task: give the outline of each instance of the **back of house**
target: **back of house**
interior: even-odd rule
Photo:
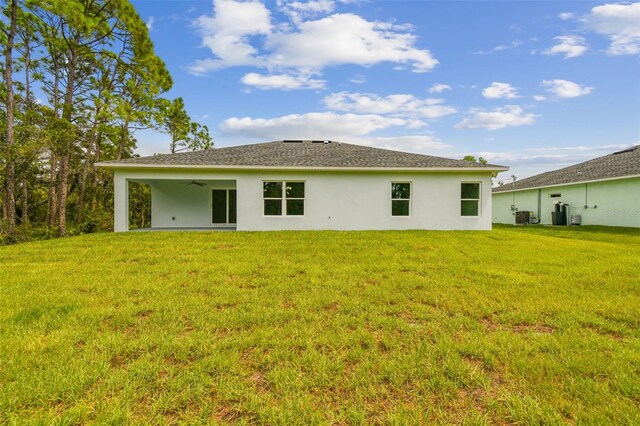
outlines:
[[[285,140],[194,152],[150,156],[99,163],[100,167],[114,170],[114,227],[116,231],[129,231],[129,182],[147,183],[151,188],[151,229],[167,229],[307,230],[460,229],[467,230],[491,230],[491,174],[497,171],[506,171],[507,167],[383,149],[324,140]]]

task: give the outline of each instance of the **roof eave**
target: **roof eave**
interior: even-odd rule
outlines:
[[[95,166],[106,169],[163,169],[186,170],[271,170],[298,171],[408,171],[449,171],[472,172],[489,172],[508,171],[509,167],[503,166],[479,167],[331,167],[309,166],[245,166],[223,165],[178,165],[156,164],[135,164],[104,162],[98,162]]]
[[[563,186],[567,186],[598,182],[607,181],[626,179],[633,178],[640,178],[640,173],[635,175],[629,175],[606,178],[596,179],[581,181],[564,183],[549,185],[534,186],[514,189],[510,189],[497,191],[494,189],[498,189],[501,187],[497,187],[492,190],[492,192],[497,194],[502,193],[506,193],[523,191],[557,187]]]

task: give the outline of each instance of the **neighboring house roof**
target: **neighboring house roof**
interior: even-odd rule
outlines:
[[[634,176],[640,176],[640,144],[633,147],[591,160],[561,169],[540,174],[518,181],[493,188],[493,192],[506,192],[545,187],[612,179]]]
[[[277,141],[271,142],[172,154],[162,154],[145,157],[138,157],[98,163],[98,166],[106,168],[172,167],[177,168],[276,168],[297,169],[301,168],[376,169],[380,168],[407,169],[458,169],[495,171],[496,170],[508,170],[507,167],[481,163],[390,150],[330,141]]]

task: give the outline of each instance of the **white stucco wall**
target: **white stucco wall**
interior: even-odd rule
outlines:
[[[169,180],[147,181],[151,187],[152,204],[151,223],[153,228],[170,227],[213,227],[211,215],[211,189],[235,189],[235,180],[218,180],[206,182],[207,186],[187,185],[179,182],[187,182],[192,179],[185,180]]]
[[[569,214],[581,214],[582,225],[600,225],[611,226],[640,227],[640,177],[614,180],[541,188],[541,212],[542,224],[551,224],[551,213],[554,209],[554,205],[558,200],[569,205]],[[515,205],[520,211],[532,211],[537,213],[538,199],[538,189],[496,193],[492,195],[493,212],[493,222],[511,224],[515,223],[515,214],[511,209],[511,205]],[[549,194],[562,194],[557,198],[551,198]]]
[[[491,230],[491,181],[489,173],[429,172],[352,172],[230,171],[210,172],[204,171],[116,170],[116,181],[130,180],[148,183],[152,188],[152,227],[212,227],[210,212],[210,192],[214,187],[231,188],[234,182],[237,190],[237,230],[324,230],[436,229]],[[305,216],[263,216],[262,182],[266,180],[288,180],[305,181]],[[412,182],[411,213],[409,217],[391,217],[391,185],[393,181]],[[480,213],[478,217],[461,217],[460,212],[460,182],[481,182]],[[177,182],[193,180],[208,182],[208,186],[202,187],[181,185]],[[121,219],[122,213],[116,212],[116,230],[125,230]]]

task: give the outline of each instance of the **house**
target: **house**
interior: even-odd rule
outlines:
[[[102,162],[97,166],[114,171],[114,231],[128,231],[128,182],[141,182],[151,186],[151,228],[200,228],[250,230],[327,230],[440,229],[491,230],[491,172],[509,170],[505,167],[329,141],[285,140],[194,152],[170,154]]]
[[[534,217],[533,223],[552,224],[554,211],[562,205],[568,210],[564,217],[569,225],[573,216],[574,224],[636,227],[640,227],[640,145],[562,169],[544,173],[494,188],[492,196],[493,212],[493,222],[513,224],[519,218],[521,222],[526,222],[527,214],[522,215],[517,212],[532,212]]]

